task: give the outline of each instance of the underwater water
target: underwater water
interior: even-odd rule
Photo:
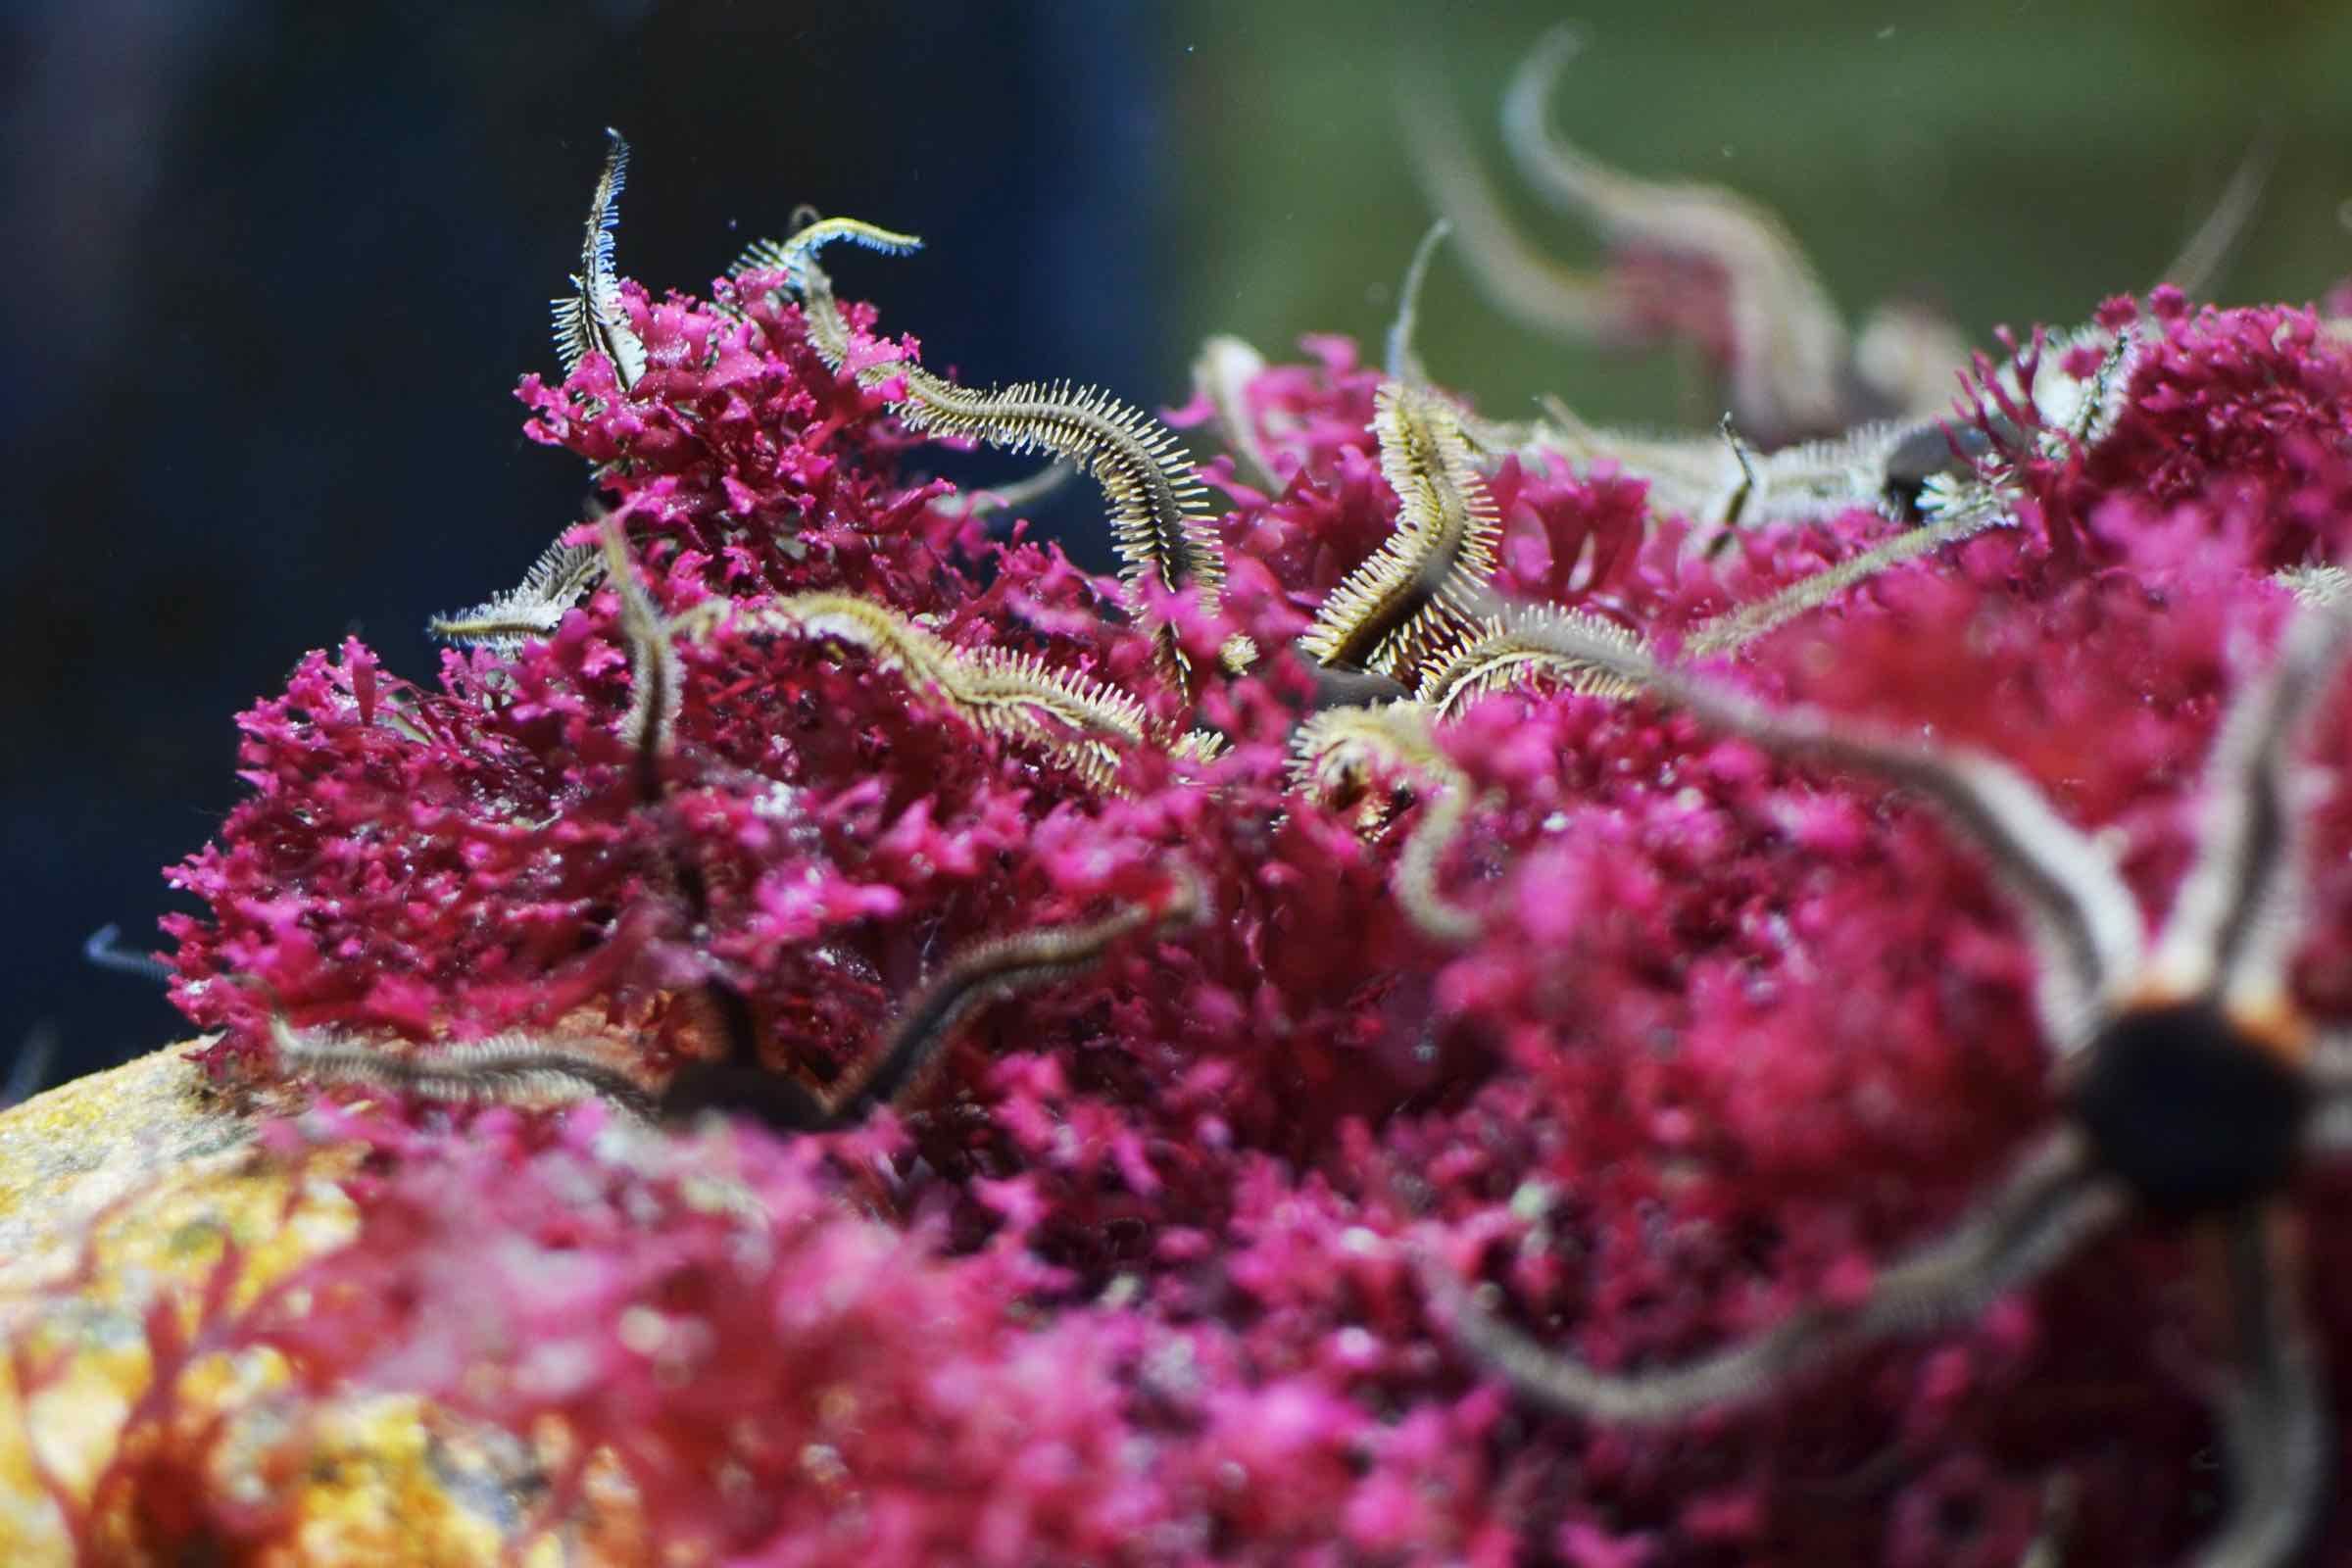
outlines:
[[[0,965],[0,1049],[44,1061],[7,1099],[204,1029],[219,1115],[289,1195],[332,1194],[334,1235],[215,1213],[180,1333],[88,1286],[164,1370],[79,1492],[32,1446],[34,1539],[256,1561],[351,1496],[254,1510],[219,1473],[322,1476],[311,1427],[174,1421],[220,1392],[169,1370],[215,1350],[338,1432],[358,1396],[412,1398],[497,1458],[498,1530],[748,1561],[2112,1562],[2328,1560],[2345,1395],[2352,984],[2341,683],[2352,469],[2352,123],[2335,79],[2352,35],[2328,11],[2143,7],[2125,21],[1814,5],[1758,16],[1527,7],[608,5],[466,11],[136,6],[11,16],[10,209],[30,241],[9,317],[20,563],[6,589],[10,931]],[[73,1145],[34,1143],[36,1181],[0,1162],[0,1235],[31,1256],[25,1197],[62,1182],[48,1233],[171,1300],[152,1257],[88,1216]],[[91,1348],[23,1330],[1,1429],[81,1376]],[[166,1241],[221,1195],[192,1158],[131,1219]],[[83,957],[106,924],[169,957],[172,985]],[[0,1268],[0,1339],[42,1301]]]

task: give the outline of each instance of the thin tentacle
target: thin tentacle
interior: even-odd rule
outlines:
[[[1685,644],[1686,657],[1698,659],[1736,651],[1828,602],[1863,579],[2012,520],[2001,512],[1989,507],[1966,510],[1950,519],[1937,518],[1904,530],[1880,544],[1800,580],[1776,593],[1710,619],[1694,629]]]
[[[2352,607],[2305,612],[2289,626],[2269,668],[2249,681],[2229,710],[2204,773],[2205,817],[2196,858],[2155,946],[2153,971],[2158,983],[2186,995],[2219,988],[2233,1009],[2270,1010],[2282,1004],[2293,913],[2303,883],[2296,844],[2291,750],[2302,720],[2326,690],[2352,643]]]
[[[1644,181],[1611,169],[1551,131],[1547,109],[1565,68],[1582,48],[1581,34],[1570,25],[1549,31],[1523,62],[1502,101],[1502,137],[1528,182],[1556,206],[1585,218],[1610,242],[1701,259],[1721,270],[1726,291],[1732,402],[1742,422],[1776,436],[1842,427],[1840,385],[1848,356],[1847,332],[1834,303],[1793,235],[1764,208],[1737,193],[1712,185]]]
[[[1441,217],[1431,225],[1413,251],[1398,293],[1397,311],[1386,338],[1385,367],[1387,377],[1418,386],[1429,382],[1427,371],[1415,345],[1418,323],[1419,302],[1436,249],[1453,229],[1449,220]]]
[[[751,1061],[731,1058],[691,1063],[673,1077],[659,1102],[663,1119],[678,1119],[709,1108],[753,1114],[780,1131],[812,1131],[847,1125],[917,1089],[967,1021],[988,1006],[1089,971],[1123,939],[1141,932],[1196,923],[1207,916],[1205,885],[1190,867],[1179,866],[1171,889],[1155,904],[1129,903],[1093,921],[1047,926],[973,944],[955,955],[940,974],[904,1004],[882,1043],[846,1082],[825,1093]]]
[[[654,1118],[652,1094],[623,1071],[589,1054],[584,1044],[516,1031],[479,1041],[404,1054],[385,1045],[330,1033],[296,1031],[280,1016],[271,1017],[272,1044],[283,1066],[320,1082],[362,1085],[435,1101],[559,1106],[598,1099],[644,1122]]]
[[[1626,1375],[1601,1371],[1548,1349],[1488,1311],[1456,1278],[1433,1261],[1424,1261],[1423,1278],[1462,1346],[1523,1396],[1563,1413],[1604,1422],[1658,1425],[1763,1396],[1814,1368],[1883,1340],[1918,1334],[1968,1316],[2064,1261],[2129,1212],[2130,1200],[2119,1184],[2096,1174],[2082,1137],[2063,1128],[2033,1146],[1995,1196],[1950,1233],[1882,1270],[1864,1298],[1852,1305],[1804,1307],[1750,1341],[1681,1365]]]
[[[2301,1137],[2301,1152],[2306,1159],[2352,1154],[2352,1040],[2339,1036],[2324,1039],[2313,1049],[2304,1068],[2314,1090],[2314,1100],[2306,1116]]]
[[[2138,971],[2145,945],[2143,921],[2132,892],[2088,837],[2062,819],[2031,782],[2004,763],[1981,754],[1936,751],[1852,729],[1810,709],[1777,712],[1739,693],[1666,667],[1643,652],[1583,631],[1574,621],[1520,616],[1527,636],[1620,678],[1774,753],[1862,769],[1924,795],[1984,852],[2031,915],[2046,954],[2039,999],[2042,1022],[2055,1049],[2068,1054],[2086,1043],[2095,1013]]]
[[[2277,161],[2279,140],[2275,128],[2266,127],[2250,144],[2210,211],[2178,254],[2160,273],[2158,281],[2171,283],[2192,299],[2205,297],[2228,265],[2259,204]]]
[[[1266,361],[1250,344],[1236,336],[1218,333],[1205,340],[1192,367],[1195,394],[1207,400],[1220,443],[1234,455],[1241,478],[1269,495],[1280,494],[1285,482],[1261,439],[1248,398],[1248,387],[1266,369]]]
[[[1480,169],[1460,121],[1427,83],[1408,77],[1399,90],[1399,115],[1421,188],[1458,235],[1460,251],[1479,289],[1494,307],[1524,326],[1564,342],[1629,347],[1656,335],[1633,308],[1624,290],[1594,272],[1566,266],[1544,254],[1519,230]]]
[[[2297,1559],[2329,1496],[2330,1444],[2323,1380],[2299,1305],[2300,1271],[2287,1262],[2290,1245],[2276,1216],[2252,1206],[2229,1217],[2223,1237],[2235,1363],[2231,1385],[2223,1396],[2222,1426],[2232,1497],[2225,1521],[2194,1559],[2195,1568],[2281,1568]]]

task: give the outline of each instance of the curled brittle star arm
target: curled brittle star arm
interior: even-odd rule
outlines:
[[[1681,1365],[1626,1374],[1606,1373],[1546,1348],[1493,1314],[1447,1268],[1424,1255],[1422,1278],[1460,1346],[1523,1396],[1560,1412],[1602,1422],[1656,1425],[1769,1396],[1821,1364],[1886,1339],[1915,1335],[1967,1316],[2058,1264],[2128,1212],[2129,1200],[2119,1184],[2095,1175],[2083,1141],[2070,1129],[2059,1129],[2033,1146],[1995,1195],[1948,1233],[1881,1270],[1860,1301],[1843,1306],[1806,1306],[1742,1344]]]
[[[844,242],[882,254],[903,256],[922,249],[920,236],[889,230],[863,220],[842,217],[818,218],[798,227],[785,239],[764,238],[751,243],[727,269],[727,276],[736,277],[762,271],[781,271],[795,290],[807,289],[816,252],[830,244]]]
[[[1293,735],[1293,785],[1330,808],[1354,807],[1358,832],[1376,833],[1394,814],[1390,796],[1376,788],[1379,774],[1407,781],[1422,798],[1420,811],[1397,854],[1390,884],[1407,917],[1434,940],[1458,947],[1475,939],[1481,928],[1480,917],[1443,893],[1438,874],[1444,856],[1458,839],[1471,808],[1470,781],[1435,743],[1428,714],[1416,703],[1395,702],[1377,706],[1338,707],[1314,713]]]
[[[1560,264],[1538,249],[1514,223],[1478,166],[1461,123],[1430,85],[1407,76],[1399,89],[1399,111],[1408,151],[1424,193],[1452,226],[1475,284],[1494,307],[1516,321],[1556,340],[1610,345],[1636,344],[1650,335],[1621,290],[1599,275]]]
[[[729,1061],[693,1063],[680,1071],[665,1089],[660,1104],[663,1118],[675,1118],[708,1108],[751,1113],[782,1130],[811,1131],[847,1125],[914,1089],[942,1057],[964,1023],[987,1006],[1085,973],[1101,962],[1122,939],[1146,930],[1197,923],[1206,916],[1205,885],[1190,867],[1179,865],[1167,894],[1155,904],[1125,903],[1101,919],[1039,928],[970,945],[954,956],[939,975],[900,1007],[883,1043],[847,1082],[829,1094],[819,1094],[783,1075]]]
[[[899,384],[892,408],[909,428],[935,436],[967,438],[1016,453],[1041,451],[1087,470],[1103,492],[1133,613],[1152,619],[1147,581],[1161,592],[1197,591],[1205,611],[1214,612],[1224,580],[1224,565],[1204,489],[1181,441],[1152,416],[1097,388],[1062,381],[979,389],[961,386],[904,359],[883,359],[855,368],[857,379],[868,388]],[[849,369],[854,346],[850,330],[821,270],[804,252],[794,270],[803,297],[810,344],[837,373]],[[1163,659],[1181,674],[1188,668],[1169,626],[1157,626]],[[802,231],[788,246],[833,222],[910,241],[849,220],[825,220]],[[905,250],[905,245],[875,245],[876,249]]]
[[[852,1116],[900,1097],[921,1079],[966,1020],[986,1006],[1088,972],[1122,939],[1145,930],[1195,922],[1203,914],[1201,885],[1187,872],[1159,908],[1132,903],[1094,922],[1047,927],[975,944],[955,956],[938,979],[918,992],[903,1009],[886,1044],[841,1099],[839,1115]]]
[[[1581,216],[1613,244],[1645,246],[1706,261],[1725,278],[1730,324],[1731,394],[1737,415],[1750,427],[1782,433],[1834,429],[1845,424],[1839,384],[1849,354],[1845,328],[1833,301],[1794,237],[1765,208],[1716,185],[1643,181],[1612,169],[1551,131],[1548,107],[1565,68],[1581,49],[1581,36],[1572,25],[1549,30],[1527,57],[1502,100],[1503,138],[1528,182],[1554,205]]]
[[[1581,660],[1712,724],[1778,754],[1860,769],[1923,795],[1985,854],[2031,916],[2046,956],[2038,1004],[2051,1045],[2065,1054],[2082,1047],[2097,1007],[2137,975],[2146,945],[2137,903],[2106,857],[2087,836],[2061,818],[2036,788],[2013,768],[1981,753],[1935,751],[1853,727],[1811,710],[1775,710],[1718,683],[1696,679],[1618,641],[1593,635],[1572,623],[1539,619],[1494,600],[1497,614],[1554,652]]]
[[[1390,380],[1378,388],[1374,425],[1383,475],[1399,499],[1397,524],[1379,550],[1330,591],[1298,647],[1321,663],[1361,668],[1410,684],[1432,646],[1471,620],[1473,600],[1494,570],[1500,519],[1451,407],[1430,392]]]
[[[959,496],[941,497],[930,504],[933,510],[944,514],[972,518],[989,516],[999,513],[1018,513],[1056,492],[1076,471],[1071,464],[1057,459],[1024,478],[1000,486],[971,488]]]
[[[1442,217],[1431,225],[1413,251],[1398,293],[1397,309],[1385,341],[1385,372],[1389,378],[1417,386],[1428,384],[1429,377],[1415,346],[1420,299],[1436,250],[1452,229],[1451,221]]]
[[[96,967],[134,975],[146,980],[169,983],[177,973],[171,965],[149,954],[127,949],[121,945],[121,926],[111,920],[97,928],[82,942],[81,955],[84,961]]]
[[[804,266],[802,295],[807,334],[810,345],[838,375],[847,364],[853,345],[852,330],[831,288],[829,276],[811,262]]]
[[[1446,894],[1440,885],[1439,869],[1445,855],[1459,838],[1470,809],[1467,782],[1452,768],[1434,778],[1420,815],[1400,848],[1391,881],[1400,907],[1423,933],[1446,946],[1464,947],[1476,940],[1484,926],[1481,917]]]
[[[1250,344],[1236,336],[1220,334],[1206,338],[1191,368],[1196,394],[1207,400],[1217,434],[1234,455],[1245,480],[1270,495],[1279,494],[1284,482],[1259,437],[1257,423],[1249,404],[1248,387],[1267,368],[1263,357]]]
[[[600,537],[607,572],[620,603],[616,625],[629,652],[632,681],[631,708],[619,726],[634,755],[635,785],[641,806],[659,809],[666,796],[665,770],[683,705],[685,665],[677,645],[680,635],[692,636],[720,619],[730,608],[724,599],[709,599],[675,615],[665,617],[640,579],[619,517],[609,514],[600,519]],[[759,1037],[749,997],[715,969],[705,974],[700,989],[718,1018],[732,1064],[757,1063]],[[667,857],[675,888],[693,925],[707,924],[712,915],[709,888],[696,858],[680,851]]]
[[[1455,718],[1478,697],[1530,677],[1547,680],[1568,690],[1614,698],[1628,696],[1640,689],[1635,683],[1528,632],[1529,622],[1571,622],[1579,635],[1617,644],[1630,654],[1640,654],[1644,646],[1636,633],[1592,615],[1553,606],[1524,606],[1509,617],[1484,616],[1452,642],[1434,651],[1416,697],[1441,721]]]
[[[1146,716],[1140,705],[1122,692],[1083,674],[1050,668],[1034,656],[993,648],[959,650],[881,604],[842,594],[814,593],[781,598],[734,621],[736,631],[829,639],[862,649],[916,687],[935,695],[976,728],[1033,746],[1097,785],[1108,785],[1125,751],[1146,743]]]
[[[912,366],[892,367],[907,388],[897,410],[909,426],[937,435],[963,436],[1013,451],[1043,450],[1087,468],[1111,504],[1111,528],[1133,593],[1147,577],[1168,592],[1197,586],[1211,606],[1223,580],[1223,564],[1206,510],[1205,492],[1193,473],[1191,461],[1173,435],[1144,414],[1094,388],[1063,383],[1015,385],[994,390],[967,389]]]
[[[2155,945],[2154,973],[2160,982],[2186,994],[2218,987],[2230,1004],[2260,1011],[2283,1005],[2286,958],[2302,884],[2294,824],[2292,746],[2304,717],[2330,686],[2352,645],[2352,605],[2302,612],[2288,627],[2269,667],[2246,682],[2227,712],[2203,775],[2205,816],[2197,855]]]
[[[614,586],[619,602],[617,623],[631,660],[632,703],[619,730],[629,740],[649,780],[660,760],[670,748],[683,699],[684,673],[670,620],[662,615],[638,575],[621,524],[611,515],[602,520],[600,532],[606,578]],[[649,783],[646,792],[649,800],[659,795],[659,789]]]
[[[2203,220],[2159,276],[2158,283],[2171,283],[2192,299],[2204,297],[2226,268],[2260,202],[2276,163],[2280,141],[2275,127],[2265,129],[2253,139]]]
[[[511,650],[529,637],[552,633],[565,612],[599,582],[608,566],[600,545],[566,544],[560,538],[542,553],[517,586],[471,609],[435,616],[426,623],[429,634],[449,642]]]

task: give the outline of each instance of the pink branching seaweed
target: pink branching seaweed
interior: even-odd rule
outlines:
[[[1862,1299],[1877,1273],[1954,1222],[2048,1119],[2057,1102],[2027,920],[1983,860],[1913,794],[1825,760],[1763,750],[1664,703],[1510,679],[1428,730],[1437,760],[1367,773],[1377,808],[1301,783],[1291,741],[1315,705],[1404,694],[1295,646],[1326,596],[1384,546],[1400,512],[1373,424],[1380,377],[1332,338],[1237,385],[1252,473],[1200,452],[1222,496],[1223,596],[1121,590],[1018,529],[1002,542],[925,473],[923,440],[893,412],[920,356],[796,258],[693,298],[615,287],[644,369],[626,388],[596,350],[560,385],[523,380],[530,437],[586,461],[629,581],[585,585],[527,635],[445,655],[436,680],[402,679],[358,641],[314,654],[240,721],[247,801],[172,877],[210,911],[174,921],[176,995],[224,1075],[272,1072],[272,1022],[415,1053],[496,1036],[594,1036],[643,1085],[722,1061],[833,1104],[902,1018],[994,941],[1096,932],[957,1002],[917,1083],[871,1115],[790,1136],[747,1117],[626,1130],[600,1112],[435,1111],[412,1095],[345,1128],[368,1143],[356,1238],[302,1272],[305,1302],[253,1328],[316,1387],[412,1391],[518,1434],[557,1420],[573,1442],[547,1517],[570,1505],[592,1453],[619,1468],[654,1542],[727,1562],[2013,1563],[2039,1540],[2075,1568],[2179,1559],[2260,1484],[2210,1465],[2232,1358],[2202,1299],[2196,1230],[2133,1224],[1985,1309],[1678,1427],[1558,1411],[1515,1394],[1424,1287],[1427,1259],[1487,1290],[1531,1343],[1620,1373],[1690,1360],[1801,1311]],[[2194,309],[2167,290],[1976,377],[1982,471],[1954,467],[2010,524],[1904,561],[1714,664],[1724,691],[1998,757],[2105,855],[2143,911],[2168,909],[2200,840],[2200,760],[2290,616],[2352,541],[2352,351],[2308,311]],[[1476,465],[1499,527],[1484,594],[1595,614],[1667,661],[1696,626],[1878,544],[1904,523],[1865,504],[1691,540],[1699,519],[1653,515],[1636,473],[1563,458],[1537,424]],[[2325,691],[2296,753],[2291,1002],[2318,1028],[2352,1022],[2352,814],[2341,691]],[[2301,1231],[2308,1341],[2332,1429],[2352,1393],[2352,1188],[2299,1168],[2266,1195]],[[986,668],[1132,704],[1131,733],[1033,693],[985,722],[956,670]],[[2326,1562],[2352,1548],[2352,1515],[2325,1507],[2289,1548]],[[855,634],[813,596],[849,597],[891,618]],[[1415,915],[1416,888],[1463,923],[1441,934]],[[1194,678],[1153,656],[1167,625]]]

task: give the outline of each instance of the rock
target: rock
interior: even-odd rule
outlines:
[[[178,1047],[67,1085],[0,1113],[0,1560],[13,1565],[74,1563],[466,1564],[493,1561],[520,1541],[539,1465],[525,1444],[463,1425],[408,1396],[300,1389],[277,1350],[241,1341],[249,1316],[297,1266],[350,1238],[355,1216],[335,1176],[353,1167],[352,1150],[306,1151],[299,1161],[274,1152],[244,1097],[211,1087]],[[591,1561],[542,1536],[527,1561]]]

